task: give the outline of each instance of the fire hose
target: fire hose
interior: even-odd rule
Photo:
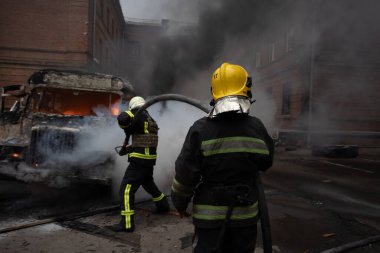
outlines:
[[[255,182],[258,190],[258,194],[259,214],[260,219],[262,236],[264,253],[272,253],[272,242],[270,224],[268,211],[266,203],[264,190],[261,181],[260,176],[258,173],[255,178]],[[134,119],[131,124],[131,128],[135,124],[136,120],[141,112],[145,110],[152,105],[156,103],[170,100],[175,101],[183,102],[194,106],[206,113],[210,112],[210,108],[204,105],[198,101],[179,94],[162,94],[164,95],[159,95],[148,100],[147,100],[145,104],[139,108],[135,115]]]
[[[356,241],[349,243],[333,248],[320,252],[321,253],[337,253],[346,252],[352,249],[361,247],[375,242],[380,241],[380,235],[375,235],[377,236],[372,236],[362,240]]]

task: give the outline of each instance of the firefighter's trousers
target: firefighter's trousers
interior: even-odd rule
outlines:
[[[212,252],[229,253],[233,252],[236,253],[253,253],[255,249],[256,240],[257,236],[257,225],[246,227],[229,227],[227,228],[223,238],[223,243],[220,251],[215,251],[217,242],[220,235],[220,228],[210,228],[210,229],[195,227],[195,238],[193,246],[194,246],[194,253],[214,253]]]
[[[141,185],[152,197],[154,202],[166,201],[164,194],[159,190],[155,183],[153,179],[153,166],[146,166],[132,162],[131,161],[122,180],[119,194],[119,198],[120,202],[122,219],[123,223],[125,222],[125,229],[130,230],[134,228],[134,209],[135,193]]]

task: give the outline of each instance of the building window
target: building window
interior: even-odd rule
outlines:
[[[290,83],[287,83],[283,85],[282,96],[282,115],[290,115],[291,97],[291,87]]]
[[[261,67],[261,53],[260,52],[256,52],[256,56],[254,57],[256,57],[255,62],[256,60],[256,64],[255,64],[257,68]]]
[[[275,59],[275,43],[271,43],[270,45],[269,43],[268,52],[268,61],[269,63],[274,61]]]
[[[294,34],[293,30],[289,31],[288,31],[286,35],[286,52],[289,52],[293,50],[294,48]]]

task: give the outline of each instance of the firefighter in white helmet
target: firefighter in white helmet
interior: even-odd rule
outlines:
[[[136,113],[141,106],[145,104],[145,100],[139,96],[135,96],[130,100],[128,110],[119,114],[117,119],[120,127],[124,130],[126,137],[123,146],[119,152],[120,156],[128,154],[129,165],[122,180],[119,194],[121,210],[121,221],[117,224],[109,227],[111,230],[119,232],[120,231],[133,232],[135,228],[134,223],[134,196],[140,185],[151,195],[156,207],[155,213],[164,213],[169,211],[169,205],[165,195],[157,187],[153,179],[153,168],[155,164],[157,155],[156,151],[158,142],[158,127],[156,123],[146,110],[142,111],[132,126],[131,124],[135,117]],[[132,144],[129,145],[130,136],[132,136]]]
[[[264,171],[272,166],[274,149],[273,141],[263,124],[258,118],[249,115],[252,95],[251,91],[252,79],[243,67],[227,63],[223,63],[212,75],[211,88],[213,108],[207,117],[197,120],[189,130],[181,151],[175,163],[175,175],[173,180],[171,196],[173,203],[181,217],[189,215],[186,210],[189,203],[193,197],[193,222],[195,229],[194,253],[214,252],[254,252],[257,234],[258,206],[258,192],[254,182],[259,171]]]

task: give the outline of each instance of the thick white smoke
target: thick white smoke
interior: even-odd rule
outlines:
[[[271,97],[261,89],[257,89],[253,88],[253,99],[257,100],[255,101],[251,108],[250,114],[259,118],[263,123],[267,129],[270,135],[274,135],[275,134],[276,124],[275,120],[276,110],[277,110],[275,102],[272,97]]]
[[[43,182],[48,184],[53,187],[67,187],[73,182],[77,182],[77,179],[85,181],[88,179],[91,180],[103,181],[108,178],[111,178],[114,168],[111,167],[115,158],[117,166],[117,155],[113,147],[119,146],[123,143],[124,135],[118,126],[115,117],[106,117],[106,118],[99,117],[96,122],[87,118],[82,118],[81,132],[75,132],[75,142],[74,149],[65,151],[59,150],[53,150],[49,148],[55,146],[51,144],[52,139],[46,138],[38,144],[42,147],[48,147],[43,153],[46,160],[41,164],[37,164],[31,167],[24,163],[18,164],[15,169],[12,165],[5,167],[5,173],[13,176],[20,180],[27,182]],[[58,137],[56,144],[59,148],[60,142]],[[57,129],[66,129],[64,125]],[[119,171],[119,168],[114,169]]]
[[[115,117],[110,117],[97,111],[99,116],[106,116],[107,121],[101,120],[96,124],[89,120],[81,127],[85,130],[79,135],[75,149],[66,153],[49,151],[49,158],[44,164],[45,168],[32,168],[23,164],[19,166],[17,172],[13,168],[9,168],[9,175],[13,172],[18,179],[28,182],[46,182],[55,187],[66,187],[70,185],[70,179],[65,178],[54,173],[66,171],[65,164],[75,165],[85,177],[102,179],[111,176],[112,178],[112,185],[115,197],[117,196],[122,178],[128,165],[128,160],[127,156],[120,157],[115,151],[115,147],[123,144],[125,136],[124,131],[119,127]],[[159,128],[159,142],[157,151],[158,155],[157,163],[154,170],[154,178],[157,185],[164,193],[169,194],[174,172],[174,164],[176,159],[179,154],[187,132],[190,126],[198,119],[206,115],[205,113],[190,105],[180,102],[168,101],[155,104],[148,108],[150,115],[157,121]],[[102,167],[97,165],[110,155],[113,157],[114,161],[112,169],[109,165]],[[147,198],[145,191],[140,190],[137,195],[137,199]],[[97,166],[97,170],[92,170]]]
[[[143,96],[155,95],[165,93],[179,93],[203,101],[211,101],[210,89],[212,72],[224,62],[240,65],[247,69],[251,76],[255,76],[255,53],[254,48],[258,40],[259,35],[271,20],[264,11],[276,4],[271,2],[241,0],[237,1],[225,0],[207,2],[200,1],[163,0],[157,2],[154,12],[162,18],[176,18],[172,15],[181,14],[184,9],[193,17],[192,24],[188,26],[181,25],[177,27],[177,22],[169,22],[169,28],[176,28],[156,39],[150,50],[146,50],[145,57],[141,58],[143,68],[137,74],[135,87]],[[266,93],[267,87],[261,87],[254,83],[253,90],[254,97],[257,101],[254,105],[253,110],[254,114],[263,120],[264,124],[268,127],[273,127],[276,110],[276,105]],[[132,10],[124,9],[127,18],[129,14],[133,15]],[[182,16],[181,21],[186,22],[186,16]],[[172,14],[165,17],[165,13]],[[144,16],[143,12],[139,15]]]
[[[156,121],[160,129],[158,133],[159,137],[159,142],[157,152],[158,157],[156,165],[154,169],[154,179],[159,189],[166,194],[170,194],[170,189],[174,173],[175,161],[180,152],[188,130],[195,121],[200,118],[206,116],[206,114],[200,110],[190,105],[180,102],[170,101],[155,104],[147,109],[149,113]],[[120,159],[124,161],[124,167],[116,170],[117,178],[115,181],[116,186],[115,190],[117,190],[126,167],[128,165],[126,156],[124,156]],[[136,199],[145,199],[150,197],[141,188],[136,195]]]

